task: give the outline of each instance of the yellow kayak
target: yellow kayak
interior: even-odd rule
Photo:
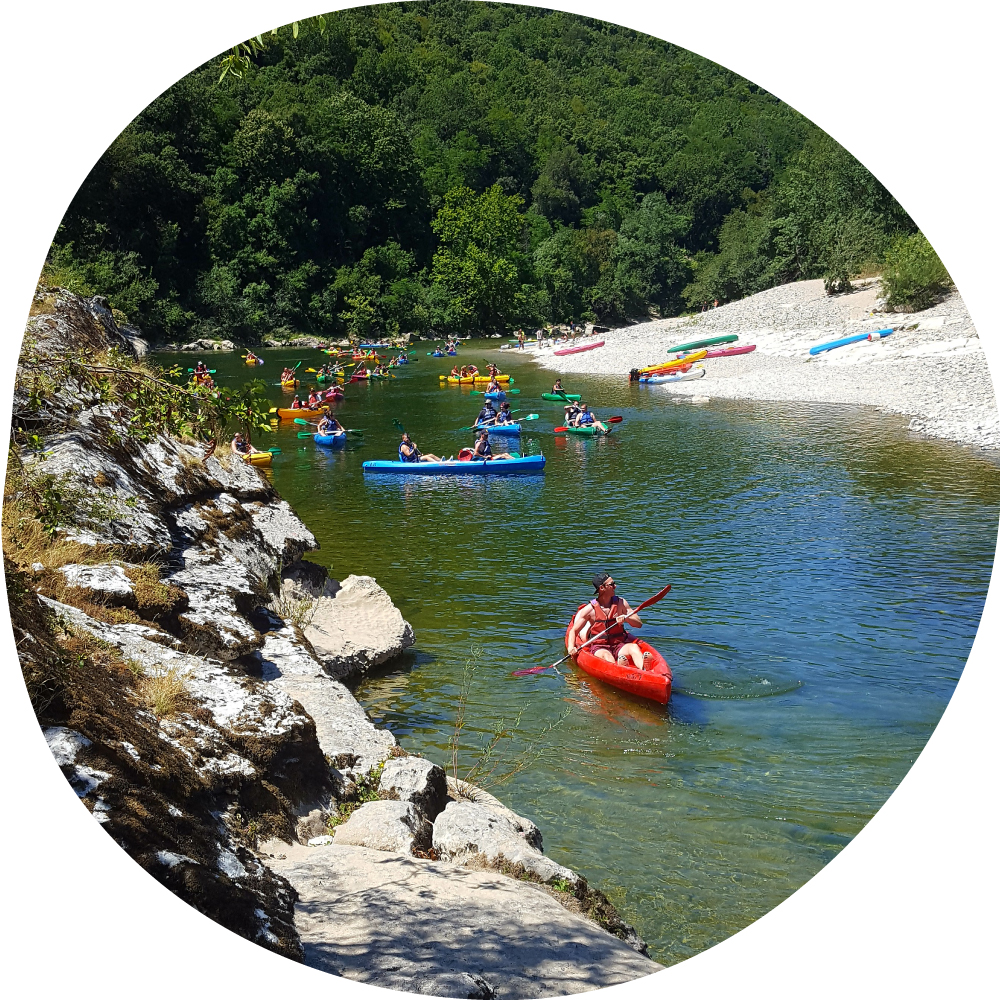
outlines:
[[[441,376],[442,380],[446,379],[449,384],[473,384],[475,380],[475,376],[470,376],[462,378],[451,376]]]
[[[512,377],[507,374],[501,374],[496,376],[496,381],[500,384],[506,384],[512,381]],[[492,380],[490,376],[477,375],[474,382],[486,384]]]
[[[292,388],[300,385],[300,381],[297,379],[293,379],[295,380],[282,381],[281,384],[282,387]]]
[[[688,364],[704,359],[707,354],[707,349],[703,349],[690,354],[683,358],[675,359],[652,365],[639,369],[640,374],[660,373]]]
[[[255,452],[248,455],[243,456],[245,462],[252,465],[259,466],[268,466],[272,464],[273,456],[271,452]]]
[[[329,409],[326,405],[318,409],[294,408],[278,408],[276,412],[281,419],[292,419],[299,417],[304,419],[317,418]]]

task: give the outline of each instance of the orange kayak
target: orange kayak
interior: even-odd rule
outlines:
[[[640,670],[632,666],[624,668],[604,660],[591,653],[588,648],[580,649],[574,658],[578,666],[586,673],[620,690],[664,704],[669,701],[672,684],[672,673],[664,657],[652,646],[640,639],[637,644],[642,652],[649,652],[651,656],[648,670]],[[568,645],[569,634],[575,615],[567,627],[564,642]]]

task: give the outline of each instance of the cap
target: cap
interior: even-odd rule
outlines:
[[[592,581],[595,591],[600,589],[600,588],[607,580],[611,578],[611,574],[604,572],[599,572],[592,577]]]

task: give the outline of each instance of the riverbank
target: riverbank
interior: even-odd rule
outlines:
[[[706,360],[704,379],[649,387],[649,391],[702,401],[717,398],[765,401],[816,402],[873,407],[883,412],[908,415],[912,432],[990,450],[1000,449],[1000,417],[984,350],[962,297],[956,290],[930,309],[915,313],[878,312],[878,281],[870,281],[849,294],[827,295],[820,280],[790,283],[696,315],[640,324],[603,333],[604,348],[557,358],[553,348],[526,347],[540,365],[568,375],[580,373],[626,377],[630,370],[670,359],[669,348],[682,343],[729,334],[739,335],[738,345],[756,344],[751,354]],[[875,343],[865,341],[811,357],[808,348],[839,338],[889,327],[896,329],[890,337]]]
[[[343,681],[356,679],[414,644],[413,631],[385,591],[368,575],[330,579],[326,569],[301,558],[319,543],[263,473],[221,448],[131,431],[127,411],[107,404],[95,386],[65,385],[33,406],[31,382],[69,356],[95,359],[114,346],[117,366],[134,350],[103,302],[47,288],[34,301],[14,410],[38,439],[5,512],[5,561],[12,620],[28,689],[54,758],[96,821],[147,872],[199,911],[263,947],[339,975],[434,995],[536,997],[599,988],[657,971],[638,935],[582,877],[544,855],[539,828],[482,790],[446,777],[437,763],[405,753],[388,730],[374,726]],[[441,893],[453,924],[491,934],[497,947],[422,948],[419,942],[437,940],[442,915],[426,910],[425,891]],[[376,927],[410,955],[404,974],[358,946]],[[48,540],[27,499],[29,487],[58,497],[60,521]],[[394,895],[388,930],[385,873],[417,874],[421,890]],[[354,902],[343,903],[343,886],[349,881]]]

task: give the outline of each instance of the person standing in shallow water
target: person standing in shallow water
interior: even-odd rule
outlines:
[[[637,628],[642,628],[642,622],[625,599],[615,595],[616,584],[610,574],[603,572],[594,575],[592,582],[597,596],[577,612],[567,638],[567,651],[572,656],[591,635],[600,636],[587,647],[594,656],[622,667],[632,665],[639,669],[647,669],[651,654],[642,652],[635,639],[624,627],[626,623]]]

